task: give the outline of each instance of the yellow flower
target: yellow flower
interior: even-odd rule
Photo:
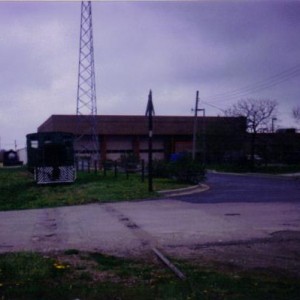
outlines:
[[[69,267],[69,266],[58,263],[54,263],[54,267],[57,269],[65,269]]]

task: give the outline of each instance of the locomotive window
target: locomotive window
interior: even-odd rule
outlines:
[[[38,147],[38,141],[36,140],[32,140],[31,143],[31,148],[33,148],[37,149]]]

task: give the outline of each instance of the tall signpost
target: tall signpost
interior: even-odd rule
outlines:
[[[155,114],[152,99],[152,91],[150,90],[148,98],[148,101],[146,111],[146,116],[148,116],[148,188],[149,192],[152,192],[153,190],[153,179],[152,160],[152,148],[153,128],[153,115]]]

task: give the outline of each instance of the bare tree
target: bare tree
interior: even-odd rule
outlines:
[[[247,125],[248,131],[252,133],[256,133],[260,130],[268,126],[272,118],[274,118],[276,114],[276,109],[278,104],[277,101],[268,99],[254,99],[250,98],[252,99],[241,100],[225,111],[226,116],[243,116],[247,118]]]
[[[247,128],[248,132],[252,133],[251,136],[251,161],[253,166],[254,164],[255,145],[257,133],[267,127],[275,116],[278,103],[274,100],[266,99],[255,99],[251,98],[249,99],[241,100],[225,111],[225,115],[230,116],[242,116],[246,117],[247,121]]]
[[[292,113],[295,120],[300,123],[300,106],[296,106],[295,108],[294,106]]]

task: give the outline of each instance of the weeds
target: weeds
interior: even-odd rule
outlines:
[[[195,263],[180,260],[175,262],[187,275],[188,281],[182,281],[174,277],[172,273],[157,262],[148,262],[137,260],[119,258],[98,253],[85,253],[77,252],[73,249],[64,253],[41,254],[29,253],[20,253],[0,255],[0,299],[59,299],[120,299],[124,300],[145,299],[172,299],[176,300],[217,299],[246,299],[299,299],[300,285],[297,279],[278,277],[273,274],[264,274],[253,271],[249,272],[223,271],[200,267]],[[86,265],[85,269],[77,268],[78,263]]]

